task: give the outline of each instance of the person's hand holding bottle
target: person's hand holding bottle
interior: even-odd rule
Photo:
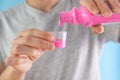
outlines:
[[[120,4],[118,0],[105,0],[107,1],[101,0],[80,0],[80,4],[86,7],[92,14],[96,15],[97,14],[102,14],[105,18],[106,16],[106,18],[111,16],[113,12],[115,13],[119,13],[120,11]],[[91,28],[94,33],[99,34],[103,33],[104,32],[104,28],[101,24],[99,25],[94,26]]]

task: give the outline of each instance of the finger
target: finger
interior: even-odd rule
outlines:
[[[109,2],[112,7],[113,12],[118,13],[120,12],[120,2],[117,0],[109,0]]]
[[[38,50],[34,51],[34,54],[36,54],[36,56],[28,56],[29,59],[33,62],[34,62],[44,54],[44,53],[41,48],[38,52]],[[41,53],[39,52],[41,49]],[[40,55],[39,56],[39,54],[40,54]]]
[[[99,10],[94,2],[95,1],[89,0],[80,0],[80,4],[84,6],[93,14],[98,14],[99,12]]]
[[[41,48],[45,50],[54,50],[55,48],[55,46],[53,42],[44,40],[42,39],[31,36],[26,36],[28,37],[24,37],[14,40],[15,45],[16,44],[23,44],[34,48],[39,49]]]
[[[103,33],[104,31],[104,27],[101,25],[98,25],[91,27],[92,32],[98,35]]]
[[[11,66],[16,65],[23,64],[27,61],[26,60],[25,58],[13,57],[9,57],[6,59],[6,63]]]
[[[12,55],[15,56],[19,57],[19,55],[23,55],[30,56],[37,58],[41,56],[43,53],[42,49],[37,50],[33,48],[23,45],[14,45],[14,47],[12,49]]]
[[[51,33],[40,30],[34,29],[28,29],[30,30],[26,30],[19,33],[19,36],[32,36],[36,37],[50,41],[53,41],[53,35]]]
[[[99,12],[99,10],[93,0],[80,0],[80,4],[86,7],[90,12],[94,14],[98,14]]]
[[[41,55],[33,56],[22,55],[20,54],[21,55],[17,54],[17,57],[25,58],[28,59],[33,62],[37,60],[43,53],[39,54]],[[34,54],[38,54],[39,52],[38,51]]]
[[[110,17],[112,15],[112,11],[110,9],[104,1],[105,0],[94,0],[100,10],[101,14],[105,17]]]

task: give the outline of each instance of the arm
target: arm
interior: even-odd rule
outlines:
[[[0,74],[5,70],[5,66],[0,62]]]

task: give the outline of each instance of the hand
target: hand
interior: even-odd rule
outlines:
[[[86,7],[92,14],[96,14],[100,13],[105,17],[110,17],[112,14],[112,12],[116,13],[120,12],[120,4],[118,0],[105,0],[107,1],[101,0],[80,0],[80,4]],[[99,34],[103,33],[104,31],[104,27],[101,25],[97,25],[95,26],[94,26],[91,28],[94,33]]]
[[[53,35],[47,32],[46,32],[39,30],[33,29],[29,29],[31,30],[28,30],[21,32],[17,38],[13,41],[13,45],[11,53],[11,56],[7,58],[6,63],[14,69],[20,73],[25,73],[29,71],[31,67],[33,62],[42,56],[44,52],[48,50],[48,51],[56,49],[55,48],[53,41],[52,43],[53,39]]]

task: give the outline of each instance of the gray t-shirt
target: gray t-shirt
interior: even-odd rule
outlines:
[[[67,46],[63,49],[55,49],[55,50],[51,52],[47,52],[33,64],[32,68],[28,73],[25,80],[100,80],[99,64],[99,60],[101,48],[104,42],[110,40],[118,41],[118,37],[119,25],[117,24],[106,25],[105,28],[105,33],[101,35],[96,35],[91,32],[90,28],[86,28],[82,26],[79,25],[75,27],[74,26],[70,24],[66,24],[61,28],[58,27],[58,23],[59,19],[58,14],[59,16],[59,12],[64,11],[71,10],[73,6],[79,7],[79,0],[60,0],[60,2],[48,13],[46,13],[31,7],[25,1],[23,4],[16,6],[16,7],[0,13],[0,61],[4,62],[5,58],[9,56],[10,54],[10,50],[12,45],[11,43],[14,38],[16,38],[19,32],[32,27],[46,31],[66,31],[68,32],[67,39]]]

